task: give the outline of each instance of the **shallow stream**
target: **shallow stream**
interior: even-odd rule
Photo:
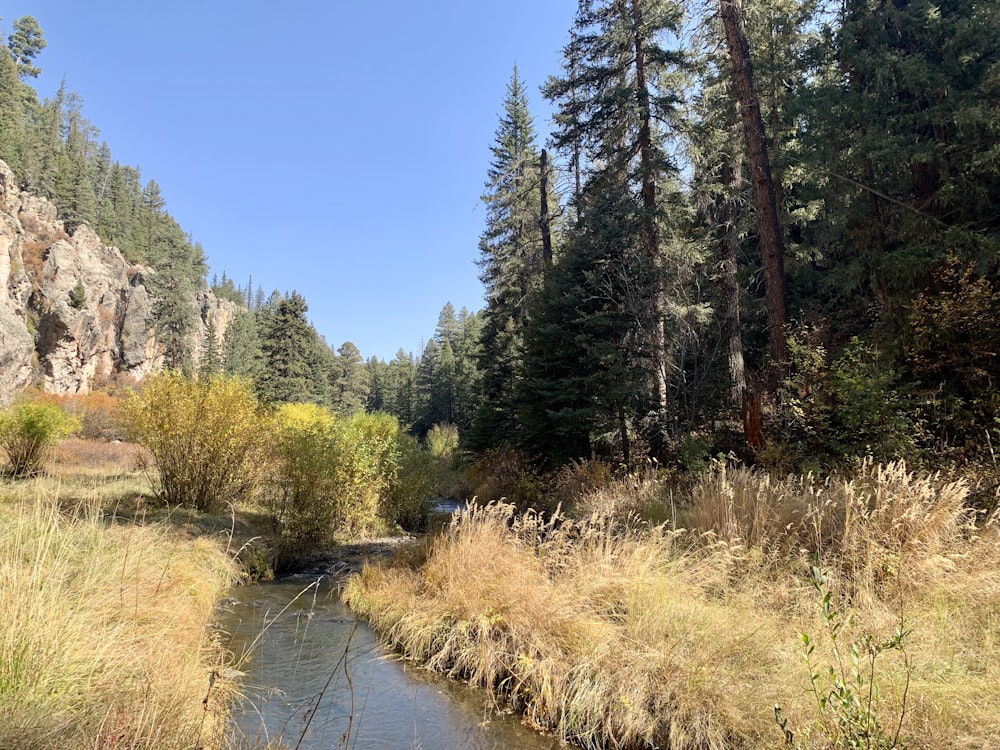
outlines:
[[[232,636],[231,648],[238,656],[257,639],[251,659],[244,666],[243,688],[248,699],[236,708],[237,730],[263,747],[265,739],[281,738],[288,747],[309,750],[352,748],[358,750],[553,750],[561,745],[555,739],[534,733],[511,716],[499,716],[485,707],[484,693],[429,673],[395,657],[379,644],[372,630],[340,602],[337,589],[327,580],[299,576],[276,582],[234,589],[220,624]]]

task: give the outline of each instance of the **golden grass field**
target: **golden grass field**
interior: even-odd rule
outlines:
[[[0,482],[0,701],[0,747],[10,750],[42,749],[211,748],[224,744],[226,708],[236,688],[221,677],[225,653],[206,627],[223,592],[237,579],[237,568],[220,535],[196,533],[171,519],[143,518],[149,483],[134,469],[134,446],[71,440],[63,444],[45,474],[32,480]]]

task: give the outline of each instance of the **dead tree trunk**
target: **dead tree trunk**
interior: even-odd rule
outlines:
[[[728,191],[722,196],[718,217],[719,221],[717,250],[718,266],[718,316],[720,324],[720,337],[729,376],[729,398],[731,403],[738,408],[742,404],[746,381],[740,319],[740,289],[737,272],[738,266],[739,234],[737,224],[739,216],[737,192],[742,181],[742,173],[739,156],[733,156],[722,168],[722,180]]]

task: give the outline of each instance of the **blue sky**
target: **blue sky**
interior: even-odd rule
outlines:
[[[224,272],[242,286],[250,276],[268,292],[298,290],[307,300],[311,320],[333,348],[350,339],[366,357],[392,358],[399,347],[416,353],[432,332],[444,303],[476,310],[484,303],[475,265],[485,212],[480,199],[503,98],[515,62],[528,89],[540,137],[547,134],[549,111],[537,88],[558,69],[576,6],[575,0],[385,2],[181,0],[157,3],[116,0],[5,2],[1,11],[5,36],[16,17],[34,15],[49,44],[36,61],[44,72],[34,83],[43,98],[53,94],[62,78],[84,99],[84,111],[120,162],[140,166],[144,178],[158,181],[171,214],[205,248],[214,274]]]

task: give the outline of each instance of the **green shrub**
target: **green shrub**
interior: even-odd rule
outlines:
[[[319,547],[330,540],[340,515],[340,498],[333,478],[337,473],[343,439],[341,427],[332,413],[314,404],[287,404],[281,407],[277,415],[278,428],[276,446],[279,456],[277,475],[278,491],[269,497],[275,524],[282,533],[291,554]]]
[[[356,520],[350,525],[357,531],[370,531],[383,526],[392,524],[394,513],[388,502],[388,493],[397,479],[399,468],[400,444],[403,434],[397,418],[385,413],[359,413],[348,419],[348,429],[351,436],[354,461]]]
[[[389,490],[384,510],[386,520],[408,531],[419,531],[425,528],[434,499],[442,495],[444,482],[449,475],[449,459],[422,448],[415,438],[405,434],[400,437],[399,468],[396,478]]]
[[[37,474],[51,447],[72,433],[78,426],[77,421],[68,415],[56,404],[21,399],[0,415],[0,446],[7,455],[11,474],[18,478]]]
[[[249,500],[256,492],[268,470],[270,422],[263,413],[248,381],[218,376],[194,382],[179,373],[167,373],[144,382],[141,393],[135,393],[123,403],[120,414],[123,426],[130,439],[146,447],[153,457],[158,473],[156,480],[158,496],[171,504],[184,505],[204,511],[212,511]]]
[[[808,343],[803,335],[793,335],[789,340],[791,366],[789,375],[781,385],[778,421],[771,431],[778,439],[778,445],[771,445],[771,451],[784,456],[789,465],[785,469],[812,470],[841,459],[871,457],[877,460],[888,461],[914,456],[923,427],[915,416],[914,406],[905,396],[897,374],[875,345],[854,338],[833,359],[822,345]]]
[[[285,404],[279,411],[277,448],[280,458],[276,491],[272,505],[274,519],[284,538],[286,556],[299,557],[335,543],[337,534],[368,534],[381,530],[389,523],[385,500],[397,474],[401,431],[396,418],[383,414],[360,414],[345,420],[319,405]]]
[[[817,564],[812,567],[811,583],[818,594],[820,611],[830,649],[830,662],[824,666],[816,656],[816,639],[806,633],[801,633],[802,655],[808,668],[811,692],[815,700],[819,726],[833,748],[848,750],[893,750],[907,747],[899,738],[906,712],[906,700],[912,669],[906,647],[910,634],[901,620],[893,635],[882,641],[869,633],[847,645],[842,637],[853,625],[852,617],[836,609],[827,574]],[[901,656],[905,674],[903,696],[897,714],[885,721],[878,712],[882,706],[880,685],[885,676],[877,667],[881,666],[880,656],[894,651]],[[784,736],[786,748],[799,748],[788,720],[783,714],[780,704],[774,706],[775,719]]]
[[[449,423],[433,425],[425,437],[425,444],[429,454],[453,461],[459,446],[459,434],[457,426]]]
[[[69,297],[71,307],[75,309],[80,310],[84,308],[87,299],[86,290],[81,279],[79,279],[73,290],[71,290]]]

